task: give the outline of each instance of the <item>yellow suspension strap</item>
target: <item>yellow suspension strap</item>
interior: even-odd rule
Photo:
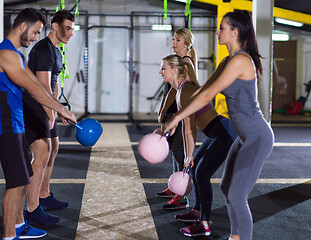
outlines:
[[[79,4],[79,0],[76,1],[76,5],[75,14],[76,16],[79,15],[78,4]]]
[[[167,17],[167,0],[164,0],[164,18],[166,21]]]
[[[64,80],[69,78],[68,66],[68,62],[65,54],[67,50],[64,43],[61,42],[59,45],[60,49],[60,52],[62,56],[62,69],[60,73],[62,79],[61,84],[61,93],[58,99],[60,102],[70,110],[71,108],[69,102],[64,94]],[[60,9],[64,9],[65,7],[65,0],[61,0],[59,6],[57,6],[56,11],[56,12]],[[76,1],[76,6],[75,15],[79,15],[78,5],[79,1],[79,0]],[[61,98],[64,101],[62,102],[61,102]]]
[[[185,8],[185,18],[187,19],[186,22],[188,22],[188,26],[186,26],[191,32],[191,13],[190,8],[191,0],[187,0]]]
[[[60,9],[64,9],[65,7],[65,0],[60,0],[60,4],[56,7],[56,12]]]
[[[61,42],[59,45],[62,58],[62,69],[60,73],[62,79],[61,84],[61,93],[58,99],[64,106],[68,107],[69,110],[71,110],[71,107],[68,100],[67,99],[64,94],[64,80],[69,78],[69,73],[67,69],[67,60],[65,54],[65,50],[66,52],[67,48],[65,48],[65,44]],[[60,5],[56,7],[56,12],[61,9],[64,9],[65,7],[65,0],[61,0],[60,3]]]
[[[67,49],[64,44],[65,43],[60,43],[59,46],[60,46],[60,50],[62,57],[62,69],[60,74],[61,74],[62,81],[61,82],[61,93],[58,99],[64,106],[68,107],[69,110],[71,110],[71,107],[68,100],[67,99],[64,94],[64,80],[69,78],[69,74],[67,66],[67,60],[65,56],[65,52]],[[61,101],[62,99],[62,103]]]

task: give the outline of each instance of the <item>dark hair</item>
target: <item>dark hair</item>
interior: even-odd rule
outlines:
[[[229,26],[230,24],[232,30],[237,29],[238,29],[239,35],[239,40],[241,44],[241,48],[247,52],[252,58],[256,67],[258,75],[259,80],[262,73],[261,55],[259,54],[258,47],[252,22],[252,20],[251,16],[249,12],[245,10],[234,10],[234,12],[229,12],[225,14],[223,18],[229,18]]]
[[[37,10],[32,8],[27,8],[23,10],[17,15],[17,16],[14,21],[12,28],[15,28],[22,24],[24,21],[28,25],[30,26],[34,24],[38,21],[42,22],[42,23],[45,27],[46,23],[46,20],[44,16]]]
[[[66,10],[60,10],[56,12],[53,17],[51,21],[51,24],[56,23],[59,25],[61,25],[65,20],[69,20],[73,22],[75,21],[75,17],[74,16],[70,11]]]

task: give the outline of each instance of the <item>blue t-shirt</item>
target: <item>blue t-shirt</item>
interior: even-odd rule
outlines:
[[[25,131],[23,115],[23,108],[22,97],[24,89],[20,87],[11,81],[8,77],[5,72],[0,72],[0,135],[18,133],[22,133]],[[25,68],[24,58],[20,51],[16,49],[10,40],[6,39],[0,44],[0,50],[9,50],[17,52],[20,56],[22,60],[24,68]]]

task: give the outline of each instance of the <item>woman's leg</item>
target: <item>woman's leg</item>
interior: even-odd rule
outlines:
[[[245,140],[242,145],[241,141],[236,141],[231,150],[224,174],[225,174],[221,185],[221,188],[225,195],[227,200],[228,213],[230,218],[231,226],[231,235],[239,235],[240,240],[252,240],[253,222],[248,203],[248,196],[260,175],[263,164],[268,157],[272,149],[273,141],[273,137],[265,136],[263,137],[259,136],[256,138],[250,138],[249,140]]]

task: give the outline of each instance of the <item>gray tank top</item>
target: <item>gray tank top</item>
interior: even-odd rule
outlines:
[[[249,80],[242,80],[238,78],[229,86],[221,92],[226,98],[229,116],[237,132],[244,131],[247,127],[254,126],[253,123],[260,119],[264,119],[261,111],[259,105],[257,98],[258,96],[257,81],[257,77],[253,78],[255,79]],[[236,53],[236,55],[242,52],[246,52],[241,50]],[[253,64],[255,69],[254,62]]]

